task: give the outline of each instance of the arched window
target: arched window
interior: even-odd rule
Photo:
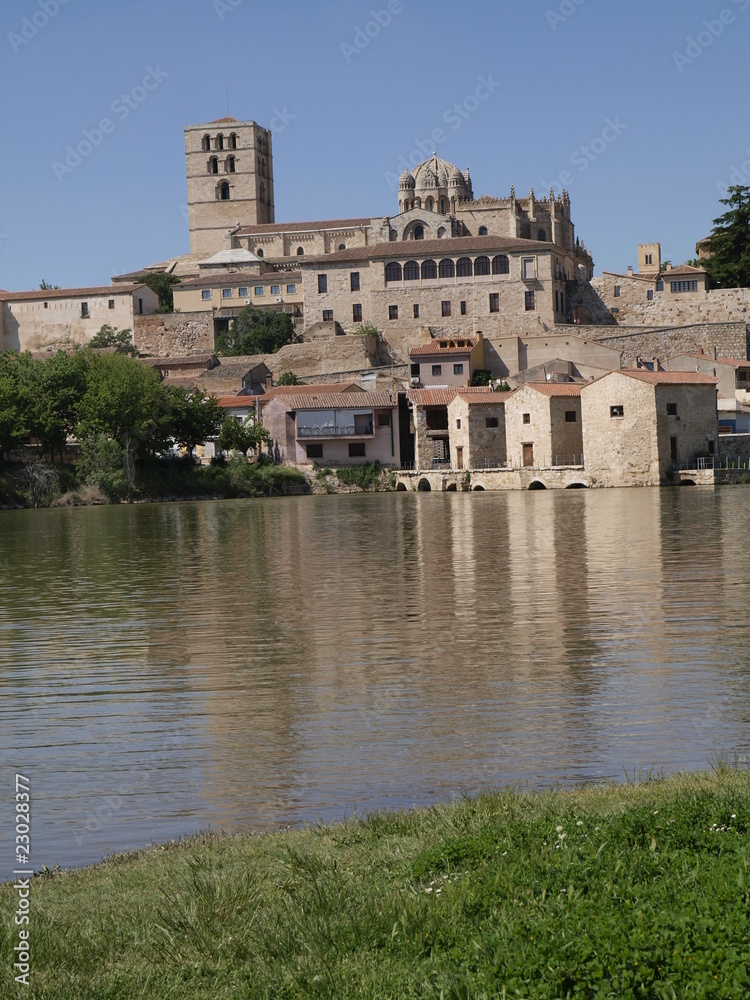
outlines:
[[[540,241],[546,241],[546,234],[544,229],[539,229],[537,235],[537,240]]]
[[[300,256],[304,255],[304,249],[302,246],[298,246],[296,252],[297,255]]]
[[[434,203],[432,198],[428,197],[426,200],[425,204],[425,208],[429,211],[433,211],[433,207]]]
[[[260,257],[258,258],[263,258],[264,256],[264,251],[262,248],[258,248],[255,252],[256,256]]]
[[[236,169],[236,161],[234,156],[230,155],[226,161],[225,168],[226,172],[234,173]]]
[[[411,260],[406,262],[403,269],[403,277],[405,281],[412,281],[419,280],[420,274],[420,267],[418,262]]]
[[[445,229],[444,227],[440,227],[437,232],[437,237],[442,239],[445,235]]]
[[[210,144],[211,142],[210,135],[205,134],[202,139],[202,149],[207,151],[211,148]]]
[[[228,148],[233,149],[237,149],[237,138],[236,133],[231,133],[228,140]]]
[[[509,260],[507,256],[502,254],[494,257],[492,261],[492,274],[509,274]]]
[[[473,272],[472,263],[471,259],[467,257],[462,257],[457,261],[456,268],[456,276],[461,277],[472,276]]]
[[[219,185],[218,191],[219,193],[219,200],[230,200],[230,184],[226,181],[222,181]]]
[[[208,159],[208,172],[212,174],[218,174],[218,157],[213,156]]]
[[[428,259],[423,262],[421,268],[421,275],[422,279],[433,279],[437,278],[437,265],[434,260]]]
[[[402,269],[400,263],[396,262],[390,262],[386,265],[385,272],[385,279],[386,283],[402,280]]]
[[[224,141],[223,134],[217,134],[215,141],[215,150],[224,150]]]
[[[452,259],[445,258],[440,261],[439,266],[439,278],[453,278],[455,274],[455,270],[454,263]]]
[[[440,202],[440,212],[441,214],[445,214],[445,199],[441,197]]]
[[[474,266],[474,271],[475,275],[490,275],[491,272],[490,267],[490,259],[486,256],[480,256],[475,259]]]
[[[480,226],[478,231],[478,235],[481,236],[485,236],[489,233],[486,226]]]
[[[345,250],[346,248],[346,244],[344,243],[340,243],[338,246],[338,250],[341,251]]]
[[[414,229],[413,234],[413,238],[416,240],[424,240],[424,227],[421,225],[417,225]]]

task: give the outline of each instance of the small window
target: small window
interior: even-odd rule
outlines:
[[[441,303],[441,313],[443,317],[449,317],[451,314],[451,302],[448,300],[443,300]]]
[[[255,252],[256,256],[260,257],[258,258],[263,258],[264,256],[264,251],[262,248],[258,248]]]
[[[287,284],[286,289],[287,294],[296,294],[296,284],[292,283],[293,284]]]
[[[499,424],[499,417],[485,417],[485,424],[486,428],[498,428]]]
[[[619,297],[620,295],[620,286],[615,284],[614,289],[614,297]]]
[[[652,289],[648,289],[647,292],[647,300],[649,301],[653,300],[653,294],[654,294]]]
[[[495,313],[499,312],[499,293],[490,293],[489,298],[489,310],[491,313]]]
[[[624,405],[614,405],[610,407],[610,414],[611,418],[620,418],[624,416]]]
[[[248,288],[246,287],[239,287],[238,290],[238,297],[242,298],[246,298],[248,294]]]
[[[413,318],[417,319],[420,315],[420,308],[419,304],[415,303],[413,306]]]
[[[327,274],[319,274],[317,278],[318,293],[325,293],[328,291],[327,282]]]
[[[356,291],[360,290],[360,276],[359,272],[350,272],[350,291]]]
[[[210,289],[202,289],[201,294],[202,300],[210,300],[212,294]]]
[[[108,302],[108,308],[112,310],[115,308],[115,300],[113,299],[109,299]],[[45,305],[46,307],[46,302]]]
[[[353,321],[358,323],[362,322],[363,315],[362,312],[362,304],[353,304],[352,308],[353,316]]]
[[[44,308],[47,309],[48,307],[48,302],[44,302]],[[109,300],[112,301],[114,300]]]
[[[328,322],[333,321],[333,310],[327,309],[323,311],[322,317],[324,322]]]
[[[264,287],[262,286],[256,286],[254,289],[254,295],[257,297],[262,297],[264,294]]]
[[[559,312],[559,298],[558,291],[556,288],[554,293],[555,305],[555,312]]]
[[[388,308],[388,316],[389,320],[398,320],[398,305],[390,305]]]
[[[230,288],[223,288],[222,291],[222,298],[231,298],[232,296],[232,289]]]
[[[466,315],[467,309],[467,305],[466,301],[462,300],[460,303],[460,312],[461,316]]]
[[[486,226],[480,226],[478,231],[478,235],[481,236],[485,236],[489,233]]]
[[[307,459],[317,459],[323,457],[323,446],[321,442],[316,444],[307,444],[306,449]]]
[[[673,416],[677,416],[677,403],[666,403],[666,409],[667,415]]]
[[[663,291],[663,281],[662,279],[658,279],[656,285],[656,291],[660,291],[659,292]]]
[[[523,425],[524,424],[530,424],[531,420],[530,419],[530,413],[523,413],[522,418]]]
[[[424,240],[424,229],[422,225],[417,225],[414,229],[414,240]]]
[[[298,246],[296,252],[297,255],[300,256],[304,255],[304,249],[302,246]]]
[[[457,418],[456,421],[456,429],[461,429],[461,418]]]
[[[532,291],[525,291],[525,311],[535,311],[535,293],[532,289]]]
[[[453,371],[454,375],[463,375],[464,365],[461,363],[456,363],[453,367]]]
[[[390,426],[391,422],[391,416],[390,412],[382,412],[377,415],[377,425],[380,427],[386,426]]]
[[[350,442],[348,446],[348,451],[349,457],[366,457],[366,446],[364,442]]]
[[[646,254],[645,257],[645,263],[650,266],[653,262],[652,258],[652,254]]]
[[[535,258],[522,258],[522,278],[525,280],[534,280],[536,276]]]
[[[537,240],[542,242],[546,241],[546,233],[544,229],[539,229],[537,233]]]
[[[438,376],[442,375],[442,365],[438,364],[434,364],[432,367],[432,376]]]
[[[338,246],[338,250],[341,251],[345,250],[346,248],[346,244],[344,243],[340,243]]]
[[[224,181],[220,183],[218,191],[219,200],[230,200],[230,186],[228,182]]]
[[[81,302],[81,318],[89,318],[89,307],[87,302]]]
[[[270,292],[271,293],[269,294],[276,295],[280,294],[280,285],[276,284],[278,285],[271,285]]]
[[[565,423],[573,423],[577,422],[577,414],[575,410],[571,411],[565,411]]]

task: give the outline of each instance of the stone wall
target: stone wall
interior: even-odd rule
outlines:
[[[746,462],[750,459],[750,434],[733,434],[729,435],[720,435],[718,439],[718,465],[724,464],[728,461],[739,460]]]
[[[719,356],[743,359],[749,358],[750,334],[745,321],[720,323],[696,323],[678,327],[621,327],[617,328],[579,325],[569,327],[571,334],[597,342],[622,352],[622,367],[634,367],[637,356],[649,361],[656,356],[662,361],[673,356],[701,349],[712,358],[714,346]]]
[[[204,312],[183,312],[169,314],[139,315],[134,317],[134,344],[141,354],[161,357],[178,356],[201,352],[212,352],[214,348],[213,314]]]

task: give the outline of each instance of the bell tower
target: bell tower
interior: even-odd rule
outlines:
[[[270,130],[263,128],[253,121],[238,121],[234,118],[225,117],[203,125],[185,127],[185,143],[189,225],[191,254],[211,254],[226,248],[225,234],[237,224],[250,225],[274,222],[274,205],[272,139]]]

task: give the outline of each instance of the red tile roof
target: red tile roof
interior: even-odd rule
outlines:
[[[583,383],[555,382],[527,382],[520,386],[519,389],[527,386],[550,397],[557,396],[565,396],[572,397],[579,396]]]
[[[121,283],[116,285],[76,288],[69,288],[7,292],[0,292],[0,299],[7,301],[49,300],[64,298],[83,298],[99,296],[107,296],[111,297],[124,293],[130,294],[139,288],[145,287],[142,283]]]
[[[407,397],[409,401],[418,406],[447,405],[460,393],[464,399],[468,394],[484,396],[493,394],[490,386],[477,386],[475,387],[435,388],[411,389],[407,391]]]
[[[652,384],[716,384],[718,380],[713,376],[700,372],[652,371],[641,369],[621,369],[618,373]]]
[[[419,241],[398,241],[378,243],[369,247],[352,247],[342,251],[301,260],[301,264],[320,263],[325,262],[334,263],[365,259],[373,260],[396,257],[415,259],[429,257],[457,257],[467,253],[482,251],[492,252],[513,251],[529,252],[538,250],[564,252],[554,243],[500,236],[447,238]]]
[[[293,395],[305,395],[344,393],[352,391],[358,394],[364,393],[364,390],[353,382],[340,382],[336,383],[327,383],[283,386],[279,385],[275,386],[263,393],[260,397],[260,405],[264,405],[272,399],[280,395],[286,396]]]
[[[186,279],[174,286],[173,291],[187,290],[222,286],[231,287],[279,284],[301,281],[301,271],[267,272],[263,274],[241,271],[231,271],[207,270],[199,276]]]
[[[217,405],[221,408],[226,409],[230,409],[246,408],[253,409],[256,404],[257,396],[244,396],[239,395],[235,396],[227,396],[216,398]]]
[[[683,264],[677,267],[674,267],[660,273],[662,277],[669,277],[676,274],[688,274],[695,275],[708,273],[702,268],[697,268],[691,265]]]
[[[398,405],[398,399],[397,394],[389,391],[374,391],[361,393],[325,393],[321,395],[313,395],[297,394],[280,397],[288,410],[352,409],[365,410],[376,408],[390,408]]]
[[[409,356],[414,357],[463,354],[468,355],[476,345],[477,341],[467,338],[435,338],[431,342],[411,348],[409,350]],[[457,346],[456,340],[463,339],[465,346]],[[441,343],[445,343],[450,346],[440,347]]]
[[[234,123],[239,121],[231,116],[226,116],[221,118],[213,120],[208,124]]]
[[[515,390],[507,391],[494,391],[490,394],[484,394],[468,393],[464,390],[460,390],[457,394],[463,401],[470,405],[491,405],[504,404],[507,399],[512,395]]]
[[[270,234],[286,232],[290,233],[299,232],[314,232],[322,230],[334,230],[358,228],[364,226],[371,226],[372,218],[354,218],[299,222],[257,224],[244,226],[232,233],[236,236],[249,235]]]
[[[733,367],[750,367],[750,360],[746,359],[741,359],[722,357],[718,357],[714,358],[707,354],[699,352],[684,352],[680,355],[676,355],[669,359],[670,361],[678,357],[693,357],[712,364],[721,364]]]

